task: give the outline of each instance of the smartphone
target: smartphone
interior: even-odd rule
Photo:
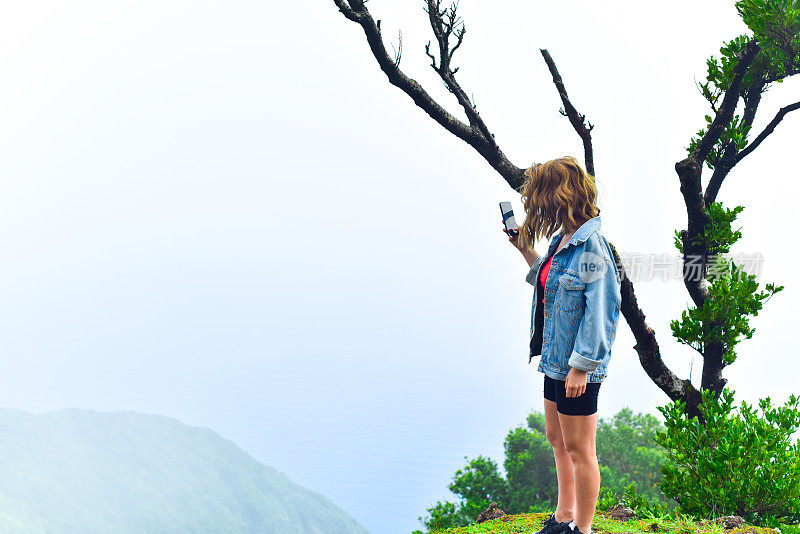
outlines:
[[[509,236],[517,237],[518,233],[517,226],[512,207],[510,202],[500,202],[499,204],[505,231]]]

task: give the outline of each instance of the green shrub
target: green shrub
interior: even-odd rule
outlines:
[[[420,517],[419,519],[430,532],[468,525],[471,520],[463,514],[462,507],[455,503],[444,501],[438,501],[435,505],[427,509],[429,515],[425,518]],[[416,530],[411,534],[425,534],[420,530]]]
[[[784,406],[773,408],[769,397],[759,401],[760,413],[744,401],[738,409],[733,406],[734,393],[726,388],[717,399],[709,390],[704,391],[700,409],[705,425],[696,417],[689,418],[681,401],[659,408],[665,418],[665,430],[656,434],[656,440],[666,450],[666,460],[662,467],[661,488],[664,494],[676,500],[683,512],[710,517],[731,514],[739,515],[752,524],[775,525],[780,521],[793,522],[800,520],[800,443],[792,437],[800,426],[800,414],[797,397],[792,395]]]
[[[606,487],[602,487],[600,493],[597,503],[597,511],[607,511],[617,504],[621,503],[631,508],[635,513],[637,518],[652,520],[662,519],[674,515],[675,507],[674,502],[666,503],[660,498],[648,498],[646,495],[638,493],[635,484],[632,483],[627,486],[623,492],[615,492]]]
[[[667,516],[675,509],[674,504],[668,505],[661,501],[649,498],[645,495],[637,493],[635,484],[630,484],[622,495],[621,501],[635,512],[637,517],[647,519],[655,519]]]
[[[620,500],[614,492],[610,489],[604,486],[600,490],[598,499],[596,507],[596,510],[601,511],[608,511],[612,507],[617,504]]]

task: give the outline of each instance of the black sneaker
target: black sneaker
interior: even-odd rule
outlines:
[[[575,534],[586,534],[582,532],[576,524],[573,530],[572,528],[572,533]],[[595,534],[595,531],[592,530],[591,529],[589,534]]]
[[[570,521],[560,522],[556,520],[554,514],[550,514],[552,515],[545,521],[541,530],[535,534],[563,534],[571,531],[569,525]]]

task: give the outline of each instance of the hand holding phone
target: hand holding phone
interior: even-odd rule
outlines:
[[[518,237],[518,226],[515,219],[512,207],[510,202],[499,202],[505,233],[511,237]]]

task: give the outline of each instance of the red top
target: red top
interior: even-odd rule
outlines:
[[[550,256],[543,266],[540,273],[540,281],[543,287],[545,286],[546,282],[549,272],[552,260],[552,256]],[[544,293],[541,301],[544,302]]]

